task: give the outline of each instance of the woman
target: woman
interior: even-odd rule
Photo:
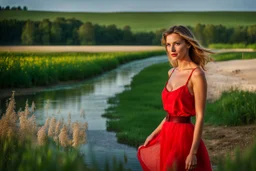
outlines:
[[[183,171],[187,170],[204,171],[212,171],[211,166],[207,150],[201,138],[203,126],[204,112],[206,100],[207,84],[204,72],[206,63],[210,60],[208,54],[212,52],[201,47],[192,34],[189,29],[183,26],[174,26],[162,34],[162,42],[165,46],[169,61],[174,68],[168,71],[169,78],[162,92],[163,109],[168,113],[159,125],[146,139],[144,145],[140,146],[138,150],[138,158],[144,171],[161,171],[172,170]],[[194,126],[191,122],[190,119],[193,115],[197,118]]]

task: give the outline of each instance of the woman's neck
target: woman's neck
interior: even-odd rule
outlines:
[[[186,70],[193,67],[193,63],[191,59],[189,57],[183,60],[179,60],[177,61],[178,63],[178,67],[177,68],[179,71]]]

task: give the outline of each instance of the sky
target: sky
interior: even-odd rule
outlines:
[[[10,7],[15,6],[27,6],[28,10],[51,11],[59,11],[82,12],[115,12],[150,11],[148,12],[167,11],[169,12],[174,11],[256,11],[256,0],[0,0],[0,6],[5,7],[9,5]]]

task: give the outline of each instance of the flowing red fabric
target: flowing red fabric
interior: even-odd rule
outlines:
[[[193,139],[194,125],[191,123],[183,123],[171,122],[165,121],[159,134],[152,139],[147,146],[141,146],[138,150],[137,156],[140,162],[141,166],[144,171],[164,171],[168,170],[173,171],[185,171],[185,161],[190,151]],[[167,91],[166,84],[162,92],[162,96],[163,108],[169,115],[174,116],[182,116],[184,117],[195,116],[195,107],[194,96],[188,91],[187,84],[193,72],[197,68],[194,68],[191,72],[187,80],[186,84],[172,91]],[[197,156],[197,166],[193,171],[212,171],[211,165],[208,153],[206,147],[201,139],[196,156]],[[173,71],[170,75],[169,79],[170,78],[175,69]]]

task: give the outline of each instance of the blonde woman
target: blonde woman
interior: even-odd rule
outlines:
[[[183,26],[174,26],[163,33],[162,40],[162,44],[165,46],[168,58],[173,68],[168,71],[169,78],[162,92],[163,109],[168,113],[159,125],[146,139],[143,145],[138,148],[138,158],[144,171],[163,171],[170,170],[183,171],[187,170],[204,171],[212,171],[209,156],[206,148],[201,138],[203,126],[207,89],[207,84],[204,71],[205,69],[205,64],[211,59],[208,55],[212,52],[200,46],[189,29]],[[196,116],[195,126],[191,122],[191,117]]]

